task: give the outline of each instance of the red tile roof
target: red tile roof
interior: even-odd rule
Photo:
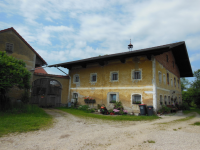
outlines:
[[[7,29],[1,30],[0,29],[0,33],[3,32],[5,32],[11,30],[15,32],[13,33],[16,33],[21,40],[35,53],[44,63],[45,64],[47,65],[46,61],[31,47],[28,43],[27,41],[26,43],[26,41],[16,30],[12,27]]]
[[[48,74],[45,70],[45,69],[41,67],[37,67],[39,68],[35,68],[34,74],[35,73]]]

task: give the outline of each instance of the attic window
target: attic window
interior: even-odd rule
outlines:
[[[6,49],[5,47],[6,51],[6,52],[11,53],[13,53],[14,45],[15,44],[10,43],[6,43]]]

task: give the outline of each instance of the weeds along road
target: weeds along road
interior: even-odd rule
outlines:
[[[20,150],[67,150],[98,149],[96,150],[105,149],[121,149],[125,150],[134,149],[149,149],[156,150],[166,149],[175,150],[179,149],[184,150],[200,150],[200,126],[196,126],[190,125],[195,122],[200,121],[200,117],[197,113],[193,113],[186,115],[181,114],[183,113],[178,113],[172,116],[161,116],[162,118],[157,120],[149,121],[125,121],[121,122],[117,121],[104,121],[97,119],[79,118],[65,112],[59,110],[53,109],[45,109],[46,112],[54,117],[54,124],[52,128],[32,132],[13,134],[0,138],[0,150],[13,150],[11,149]],[[192,115],[195,117],[185,118]]]

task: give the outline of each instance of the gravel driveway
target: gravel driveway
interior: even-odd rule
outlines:
[[[104,121],[96,119],[87,119],[75,117],[72,115],[59,110],[51,109],[45,109],[46,112],[54,117],[54,126],[46,130],[41,130],[27,133],[13,134],[0,138],[0,150],[80,150],[95,149],[99,150],[106,149],[113,149],[125,150],[136,149],[160,150],[164,149],[175,150],[200,150],[200,126],[189,125],[197,121],[200,121],[200,117],[196,113],[196,117],[192,119],[187,121],[177,122],[172,121],[186,117],[182,113],[178,113],[172,116],[164,116],[160,119],[152,121],[129,121],[124,122],[108,121]],[[155,141],[155,143],[150,143],[147,141]]]

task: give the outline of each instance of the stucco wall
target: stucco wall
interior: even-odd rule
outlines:
[[[94,98],[96,101],[95,107],[98,104],[105,104],[108,108],[113,105],[108,102],[107,94],[110,92],[115,92],[119,94],[119,101],[122,101],[124,107],[130,111],[134,111],[135,112],[139,111],[138,105],[131,104],[131,100],[132,94],[140,94],[142,97],[142,102],[148,105],[152,105],[152,101],[153,97],[152,93],[153,89],[152,84],[152,62],[145,57],[131,58],[127,59],[125,63],[121,63],[121,62],[117,60],[113,61],[109,61],[105,66],[100,66],[97,64],[89,65],[85,68],[78,67],[73,69],[68,72],[71,77],[71,87],[70,100],[72,97],[73,93],[77,92],[79,96],[78,100],[80,104],[84,104],[84,97],[88,96]],[[136,70],[138,69],[142,70],[142,80],[132,80],[131,75],[132,70]],[[109,79],[111,79],[110,74],[113,70],[119,73],[118,81],[113,82]],[[90,73],[97,73],[97,83],[91,83],[90,81]],[[80,84],[73,83],[73,75],[78,74],[80,78]]]
[[[174,58],[171,52],[166,52],[168,53],[164,53],[155,57],[157,61],[156,62],[156,76],[157,94],[157,105],[159,109],[161,107],[160,102],[160,95],[162,95],[162,100],[164,103],[164,96],[167,96],[167,100],[168,100],[168,96],[170,96],[170,104],[172,104],[171,98],[177,97],[178,102],[181,103],[182,103],[181,86],[180,78],[180,74],[178,68],[176,64],[175,63],[173,68],[173,61],[175,62]],[[167,72],[169,75],[169,84],[167,81]],[[159,73],[161,73],[162,78],[159,81]],[[166,56],[167,54],[168,56],[168,61],[167,63]],[[174,78],[176,79],[176,85],[175,87]],[[164,76],[165,74],[165,78],[164,80]],[[172,83],[171,85],[171,81],[172,79]],[[180,101],[179,99],[180,96]],[[179,80],[179,84],[178,82]]]
[[[61,103],[63,104],[67,104],[68,102],[68,97],[69,83],[69,79],[67,78],[62,78],[53,76],[49,77],[47,77],[44,75],[35,75],[34,73],[33,77],[33,81],[34,81],[41,78],[50,78],[56,80],[61,83],[62,87],[61,98]]]
[[[7,55],[9,55],[15,57],[15,58],[23,60],[26,64],[26,68],[29,70],[36,68],[35,67],[35,61],[36,55],[21,39],[12,31],[8,31],[0,33],[0,51],[5,51],[7,42],[10,43],[14,44],[14,46],[13,53]],[[16,87],[15,87],[11,89],[10,90],[8,94],[12,101],[13,100],[20,99],[23,92],[23,90],[20,90]],[[31,82],[32,84],[33,76],[33,72],[31,72]]]

